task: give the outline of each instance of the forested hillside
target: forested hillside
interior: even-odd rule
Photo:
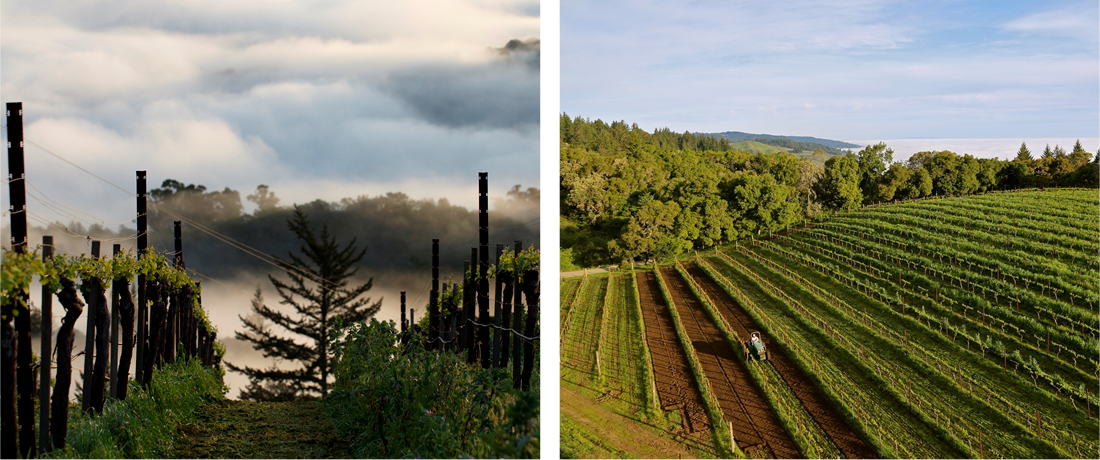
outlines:
[[[666,128],[649,133],[619,120],[610,124],[561,114],[560,194],[562,241],[562,269],[655,257],[660,258],[754,236],[771,234],[819,214],[856,209],[863,205],[934,195],[964,195],[996,190],[1032,187],[1073,186],[1097,187],[1099,177],[1097,159],[1078,144],[1067,154],[1059,145],[1035,159],[1024,144],[1013,160],[983,159],[948,151],[918,152],[905,163],[893,162],[893,151],[883,143],[866,147],[858,152],[830,158],[823,165],[787,153],[753,154],[736,150],[727,140],[684,133],[679,135]]]
[[[194,227],[192,222],[246,244],[265,254],[285,255],[287,248],[296,248],[298,243],[286,223],[294,208],[281,203],[274,190],[262,185],[244,198],[255,205],[253,212],[245,212],[240,192],[228,188],[210,191],[204,185],[188,184],[170,179],[150,191],[149,222],[151,245],[159,251],[173,247],[173,220],[180,220],[158,206],[191,220],[184,224],[189,266],[204,267],[203,274],[215,277],[232,276],[241,272],[269,269],[265,263]],[[339,240],[355,239],[367,252],[360,265],[369,270],[406,271],[430,269],[432,239],[439,238],[446,249],[439,255],[444,266],[460,266],[469,255],[469,247],[476,246],[477,211],[454,205],[445,199],[414,199],[403,193],[388,193],[384,195],[347,198],[334,202],[319,200],[299,205],[316,225],[327,225],[331,234]],[[504,197],[492,199],[490,242],[511,244],[515,240],[538,243],[538,188],[524,189],[517,185]],[[136,233],[132,227],[107,228],[97,223],[51,222],[47,230],[37,226],[31,229],[32,241],[44,234],[66,235],[64,241],[78,241],[86,235],[94,239],[126,238]]]

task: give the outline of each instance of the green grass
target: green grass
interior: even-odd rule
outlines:
[[[619,391],[626,403],[634,409],[644,410],[646,406],[646,381],[643,375],[645,359],[641,342],[643,338],[638,315],[635,307],[637,300],[634,293],[632,281],[627,275],[610,276],[608,295],[609,301],[605,307],[604,328],[600,350],[602,367],[609,391]]]
[[[63,449],[53,451],[49,456],[53,458],[170,458],[175,456],[180,443],[180,426],[197,422],[197,410],[222,399],[227,389],[222,382],[223,370],[201,366],[198,360],[179,360],[156,371],[149,388],[143,388],[131,380],[126,399],[122,401],[111,401],[106,404],[102,415],[88,415],[80,412],[79,404],[70,407],[69,420],[68,445]]]
[[[1083,407],[1075,408],[1063,395],[1059,397],[1033,384],[1032,380],[1016,375],[1012,370],[1004,371],[1004,364],[1014,370],[1014,362],[1007,361],[1002,365],[1002,359],[990,353],[982,353],[979,344],[966,337],[943,335],[933,321],[931,329],[919,320],[902,316],[900,306],[889,307],[852,288],[799,265],[775,249],[759,246],[753,251],[768,259],[792,267],[802,267],[801,271],[807,281],[838,296],[840,300],[850,305],[864,305],[872,307],[867,310],[868,319],[885,325],[894,331],[906,330],[905,335],[898,332],[883,335],[898,344],[908,337],[913,357],[923,360],[930,366],[942,363],[949,378],[961,381],[966,390],[1009,418],[1028,428],[1032,437],[1038,433],[1030,426],[1037,411],[1045,413],[1043,424],[1047,439],[1053,441],[1065,455],[1075,455],[1083,439],[1083,451],[1097,451],[1099,441],[1089,433],[1099,429],[1096,420],[1088,418]],[[919,311],[910,300],[906,310],[910,316],[917,316]],[[982,332],[973,322],[966,322],[972,331]],[[1004,442],[1019,444],[1019,437],[1012,437]],[[871,275],[862,272],[864,279],[874,279]],[[962,372],[947,370],[954,367]],[[1077,404],[1083,406],[1083,400]]]
[[[769,346],[785,347],[788,355],[841,410],[853,427],[885,458],[909,457],[920,458],[944,457],[957,458],[964,456],[963,451],[932,423],[913,413],[871,370],[860,364],[858,358],[850,351],[828,336],[821,326],[804,318],[789,305],[762,285],[742,267],[738,267],[730,260],[717,256],[707,256],[703,265],[730,295],[747,306],[745,310],[772,340]],[[898,443],[899,452],[893,450],[894,440]],[[820,350],[832,350],[821,354]]]
[[[979,432],[984,434],[986,448],[1001,455],[1016,458],[1054,458],[1068,455],[1057,450],[1049,443],[1030,436],[1025,427],[1008,418],[979,399],[973,394],[956,385],[951,371],[942,371],[916,358],[899,343],[889,340],[891,334],[904,329],[896,324],[896,318],[886,318],[886,322],[878,323],[860,320],[860,312],[845,304],[840,308],[836,308],[803,287],[754,258],[734,251],[729,254],[748,268],[765,277],[818,318],[826,322],[844,346],[850,349],[859,346],[861,361],[884,377],[895,392],[906,393],[906,382],[912,382],[913,398],[925,400],[926,405],[917,405],[917,410],[936,408],[925,415],[948,421],[945,425],[950,434],[961,441],[976,439]],[[971,452],[977,454],[976,446]]]
[[[607,274],[588,275],[578,295],[575,307],[569,312],[568,326],[561,349],[562,363],[561,378],[575,382],[584,381],[596,375],[595,359],[602,315],[604,308],[603,304],[606,297],[609,278]]]
[[[560,431],[561,446],[560,450],[561,458],[637,458],[622,450],[608,444],[599,436],[594,435],[587,429],[570,418],[564,416],[561,418]]]

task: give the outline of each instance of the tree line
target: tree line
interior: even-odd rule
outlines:
[[[327,225],[336,239],[345,241],[358,236],[367,249],[365,257],[357,264],[365,269],[404,272],[430,269],[430,258],[425,255],[425,242],[439,237],[449,250],[441,255],[441,264],[450,267],[460,267],[468,254],[462,248],[477,232],[477,211],[450,202],[446,199],[416,199],[398,191],[379,195],[350,197],[335,201],[316,200],[298,205],[318,225]],[[287,221],[294,218],[294,206],[284,206],[276,192],[266,185],[260,185],[251,194],[227,188],[220,190],[167,178],[160,187],[149,191],[149,242],[157,249],[171,249],[173,242],[173,221],[180,219],[160,210],[165,208],[219,233],[248,244],[265,254],[280,254],[300,244],[292,232],[287,231]],[[539,188],[515,185],[502,197],[494,197],[490,217],[493,223],[489,237],[493,242],[538,241],[538,222]],[[263,273],[270,270],[270,265],[241,251],[227,249],[225,244],[209,234],[196,231],[190,236],[189,265],[212,277],[230,277],[243,272]],[[123,226],[115,229],[96,224],[67,223],[57,222],[56,226],[66,229],[68,234],[86,235],[102,239],[123,238],[134,235],[135,229]],[[242,198],[254,204],[252,212],[245,212]],[[43,229],[32,229],[32,234],[50,233]]]
[[[787,153],[755,154],[735,150],[723,139],[702,140],[689,132],[677,135],[666,128],[650,133],[620,121],[609,124],[561,114],[560,187],[562,269],[670,256],[752,236],[772,234],[818,214],[855,209],[859,206],[929,196],[959,195],[1029,187],[1075,186],[1096,187],[1100,181],[1100,152],[1094,157],[1077,143],[1071,152],[1048,146],[1039,158],[1033,158],[1024,143],[1013,160],[981,159],[948,151],[917,152],[905,163],[893,161],[893,151],[884,142],[828,159],[823,164]]]

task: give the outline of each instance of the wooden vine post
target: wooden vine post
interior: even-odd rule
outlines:
[[[528,309],[524,332],[528,339],[524,341],[524,359],[522,375],[522,388],[525,392],[530,389],[530,381],[533,369],[534,353],[534,339],[536,330],[535,326],[538,321],[539,297],[540,292],[539,285],[539,271],[536,269],[529,269],[523,275],[522,285]]]
[[[516,283],[516,263],[521,247],[520,241],[516,240],[513,255],[513,266],[503,271],[504,280],[505,286],[503,291],[502,312],[502,317],[501,322],[503,326],[502,333],[502,343],[501,358],[497,367],[506,368],[509,361],[511,352],[510,343],[513,339],[511,331],[513,304],[513,299],[518,288],[518,283]]]
[[[114,280],[112,293],[118,308],[118,322],[122,329],[122,348],[119,354],[117,366],[113,372],[112,383],[113,388],[117,379],[118,384],[114,394],[115,398],[123,401],[126,397],[131,361],[134,345],[134,331],[135,307],[133,299],[130,293],[130,280],[125,278]]]
[[[160,359],[162,363],[170,363],[174,362],[176,351],[178,321],[180,313],[180,292],[177,290],[170,290],[164,298],[167,308],[164,321],[163,344],[161,348]],[[179,269],[182,262],[182,249],[181,221],[173,221],[174,247],[174,266]]]
[[[458,283],[454,283],[450,285],[451,289],[451,297],[450,295],[447,302],[448,334],[448,341],[449,339],[448,349],[454,351],[461,351],[461,342],[458,338],[459,332],[458,315],[459,317],[458,307],[456,300],[459,290]]]
[[[105,383],[106,381],[109,355],[110,313],[106,297],[106,286],[101,278],[93,278],[92,288],[95,301],[95,309],[89,309],[89,317],[94,316],[95,329],[94,350],[95,354],[91,376],[90,384],[85,386],[85,400],[89,399],[89,410],[93,410],[98,414],[102,413],[104,405]],[[98,259],[100,246],[97,241],[92,241],[93,255]]]
[[[39,456],[48,452],[53,448],[49,442],[50,437],[49,432],[50,422],[49,418],[50,400],[50,375],[52,348],[51,340],[53,335],[52,322],[52,307],[53,293],[44,282],[41,289],[41,312],[42,318],[40,347],[39,406]],[[43,236],[42,251],[42,261],[47,262],[53,257],[53,236]]]
[[[474,326],[476,303],[475,294],[476,264],[478,252],[477,248],[471,248],[471,254],[469,262],[467,264],[467,269],[464,273],[463,304],[463,308],[465,316],[465,326],[467,333],[467,364],[477,363],[479,347],[477,341],[477,332]]]
[[[439,348],[438,340],[440,336],[440,330],[439,307],[438,303],[439,299],[439,255],[439,239],[432,239],[432,278],[430,296],[428,309],[429,323],[429,341],[428,350],[434,350]]]
[[[119,313],[118,286],[117,281],[111,280],[111,287],[110,328],[110,361],[108,369],[108,375],[110,383],[109,392],[109,397],[113,399],[117,399],[117,389],[118,383],[117,374],[119,343]],[[121,244],[116,243],[112,247],[112,258],[117,258],[121,251]]]
[[[137,303],[136,348],[136,358],[135,379],[140,383],[145,383],[144,368],[144,360],[148,333],[146,325],[148,321],[148,304],[146,294],[146,280],[144,274],[137,274],[137,291],[138,299]],[[145,257],[148,249],[147,222],[146,175],[146,171],[136,171],[137,178],[136,182],[137,242],[137,257],[140,261]]]
[[[458,326],[460,349],[463,353],[467,353],[467,362],[472,364],[471,343],[470,339],[472,328],[470,324],[471,314],[470,307],[469,276],[471,264],[470,259],[463,262],[462,296],[461,303],[461,308],[458,315],[459,326]]]
[[[69,402],[69,391],[71,383],[72,366],[71,359],[73,344],[73,330],[77,320],[83,311],[84,303],[78,296],[75,282],[62,275],[60,279],[61,291],[57,293],[58,299],[65,311],[57,335],[57,369],[55,377],[55,384],[51,401],[50,430],[52,442],[55,448],[62,448],[66,445]]]
[[[82,411],[87,412],[93,397],[94,384],[93,379],[93,370],[95,350],[97,305],[98,295],[97,278],[92,278],[82,282],[80,289],[87,305],[88,313],[86,317],[86,330],[84,354],[83,383]],[[95,240],[91,242],[91,258],[96,261],[100,255],[100,241]]]
[[[406,309],[406,291],[400,291],[400,331],[403,337],[407,330]]]
[[[488,248],[488,195],[487,172],[479,172],[479,250],[478,279],[478,295],[477,299],[479,314],[479,321],[481,325],[478,332],[481,357],[480,361],[482,368],[490,368],[490,362],[489,311],[488,291],[489,287],[488,278],[489,253]]]
[[[519,333],[523,324],[524,306],[522,302],[522,287],[520,283],[521,274],[518,271],[518,265],[513,272],[513,282],[514,286],[512,303],[513,307],[512,328],[515,333],[513,341],[512,354],[513,368],[512,372],[513,376],[521,374],[523,356],[521,353],[521,346],[524,343]],[[516,241],[515,246],[517,257],[521,248],[521,241]]]
[[[2,299],[0,310],[2,317],[2,391],[0,395],[2,410],[0,425],[0,453],[5,458],[15,458],[17,451],[25,457],[33,456],[34,449],[32,377],[30,368],[31,354],[29,310],[29,291],[22,291],[14,294],[12,298]],[[16,254],[26,253],[28,241],[27,230],[22,102],[8,102],[6,116],[8,140],[8,175],[12,251]],[[16,419],[16,393],[17,387],[19,392],[18,407],[18,423]]]
[[[500,264],[503,252],[503,244],[497,243],[495,250],[495,263],[498,273],[494,278],[494,313],[493,317],[494,321],[494,327],[492,331],[492,342],[491,365],[496,368],[500,363],[502,335],[501,331],[502,325],[502,281],[499,272],[501,269]]]

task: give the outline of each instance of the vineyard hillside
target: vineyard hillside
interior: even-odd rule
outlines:
[[[1100,458],[1098,391],[1100,387],[1100,198],[1095,189],[1046,189],[923,199],[871,206],[813,221],[783,232],[607,276],[562,279],[563,421],[578,440],[614,431],[607,421],[565,409],[567,392],[632,423],[662,422],[688,455],[739,454],[753,457],[1010,458]],[[600,448],[564,444],[563,454],[592,452],[607,456],[637,454],[629,442],[610,437]],[[743,343],[758,332],[768,352],[755,359]],[[667,427],[670,420],[683,421],[674,430]]]

